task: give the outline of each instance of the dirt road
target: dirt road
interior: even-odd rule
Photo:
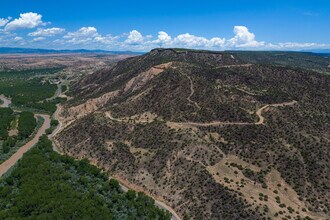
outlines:
[[[4,174],[13,166],[14,166],[19,159],[22,158],[23,154],[27,152],[29,150],[36,144],[38,143],[39,139],[45,132],[50,126],[50,117],[47,115],[36,114],[35,116],[39,116],[43,118],[44,119],[44,123],[43,124],[36,134],[33,139],[18,149],[18,151],[14,154],[7,160],[0,165],[0,177]]]
[[[253,65],[251,64],[234,64],[232,65],[224,65],[216,67],[216,69],[224,68],[239,67],[249,67]]]
[[[155,205],[161,209],[169,211],[172,215],[172,216],[171,220],[181,220],[181,219],[174,210],[163,202],[155,199],[150,193],[144,190],[140,187],[129,182],[118,176],[112,177],[119,182],[121,189],[125,192],[126,192],[130,189],[139,192],[143,192],[147,195],[155,200]]]
[[[256,114],[259,118],[260,119],[256,122],[248,123],[250,122],[230,122],[216,121],[203,123],[201,122],[181,122],[183,123],[177,122],[170,122],[181,126],[188,126],[207,127],[211,126],[228,125],[259,125],[264,124],[265,120],[264,116],[262,115],[264,111],[270,107],[281,107],[294,105],[298,102],[296,101],[290,101],[292,102],[287,102],[276,104],[269,104],[264,106],[260,108],[256,111]]]
[[[199,110],[201,110],[201,108],[196,101],[191,100],[191,98],[194,94],[195,93],[193,79],[192,81],[191,77],[186,74],[182,74],[187,77],[190,83],[190,91],[191,91],[188,97],[187,96],[187,101],[191,103]]]

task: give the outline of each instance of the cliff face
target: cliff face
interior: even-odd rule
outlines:
[[[328,197],[326,187],[329,183],[329,131],[328,126],[330,111],[330,99],[328,95],[330,82],[329,76],[312,71],[285,66],[274,66],[262,61],[274,59],[274,54],[261,56],[252,52],[250,56],[233,52],[213,52],[176,49],[156,49],[140,57],[130,58],[86,77],[72,86],[71,95],[75,96],[62,108],[61,117],[65,127],[56,139],[63,152],[78,158],[87,158],[108,171],[119,179],[164,201],[182,215],[195,219],[260,219],[264,217],[281,218],[288,215],[294,218],[301,217],[325,218],[329,211],[326,205]],[[282,60],[287,58],[294,59],[294,63],[301,62],[301,55],[289,53]],[[314,63],[309,67],[317,68],[324,63]]]

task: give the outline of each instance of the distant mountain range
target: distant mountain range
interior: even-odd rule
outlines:
[[[306,52],[319,53],[326,54],[330,54],[330,49],[316,49],[312,50],[305,50],[301,52]]]
[[[98,50],[92,50],[82,49],[68,50],[70,49],[64,50],[47,49],[33,48],[20,48],[4,47],[0,47],[0,54],[12,54],[14,53],[25,54],[42,53],[40,54],[55,53],[97,53],[112,54],[117,55],[124,54],[141,55],[146,53],[144,52],[122,51],[118,51]],[[330,54],[330,49],[310,49],[312,50],[307,50],[295,51],[298,52],[307,52],[323,54]],[[230,51],[231,50],[227,51],[230,52]]]
[[[142,52],[122,51],[117,51],[97,50],[87,50],[83,49],[71,50],[61,50],[47,49],[43,49],[23,48],[16,48],[4,47],[0,47],[0,54],[11,54],[16,53],[23,54],[40,53],[44,54],[57,53],[102,53],[118,55],[123,54],[127,54],[140,55],[144,53]]]

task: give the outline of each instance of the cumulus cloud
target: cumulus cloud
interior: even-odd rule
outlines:
[[[96,39],[94,38],[100,37],[100,35],[95,27],[83,27],[78,30],[74,32],[70,32],[62,38],[68,39],[68,41],[67,42],[75,44],[87,44],[87,43],[92,41]]]
[[[323,48],[330,47],[329,45],[325,44],[309,43],[299,43],[291,42],[287,42],[285,43],[278,43],[277,45],[273,45],[274,48],[292,49],[306,49],[319,47]]]
[[[144,39],[141,33],[136,30],[132,30],[129,34],[125,42],[126,43],[132,45],[142,44],[144,40]]]
[[[46,29],[38,28],[38,30],[30,33],[28,34],[29,36],[38,37],[38,36],[47,37],[58,35],[63,33],[64,31],[65,33],[65,29],[61,28],[59,28],[53,27],[55,28],[50,28]]]
[[[161,46],[164,45],[170,45],[172,40],[172,37],[165,32],[164,31],[160,31],[159,33],[158,31],[158,38],[152,42],[159,45]]]
[[[90,48],[106,49],[110,45],[114,46],[118,46],[119,44],[118,39],[121,37],[117,36],[113,36],[109,34],[104,36],[98,33],[97,29],[94,27],[83,27],[78,30],[74,32],[70,32],[66,34],[63,38],[65,40],[62,40],[58,39],[54,41],[54,43],[58,43],[62,45],[68,45],[72,44],[78,47],[80,45]]]
[[[6,24],[5,29],[6,31],[10,31],[18,29],[31,29],[41,25],[46,25],[46,23],[42,21],[42,15],[36,13],[30,12],[28,13],[26,13],[20,14],[20,17],[13,20]]]
[[[14,39],[14,41],[23,41],[23,38],[18,36],[17,35]]]
[[[157,37],[150,35],[143,36],[138,30],[133,30],[129,32],[128,36],[124,38],[125,35],[116,36],[108,35],[104,36],[98,33],[96,28],[92,27],[84,27],[75,32],[71,32],[64,36],[66,45],[81,45],[86,47],[103,49],[126,50],[147,51],[156,47],[182,47],[196,49],[225,50],[228,49],[243,49],[264,50],[268,49],[277,50],[300,48],[300,49],[309,48],[325,47],[330,45],[324,45],[312,43],[298,44],[300,43],[281,43],[273,44],[262,41],[257,41],[254,33],[252,33],[246,26],[235,26],[233,30],[234,34],[232,38],[227,39],[219,37],[207,38],[206,37],[193,35],[189,33],[181,34],[173,37],[164,31],[159,31]],[[64,44],[61,40],[62,45]]]
[[[208,39],[204,37],[197,36],[187,33],[185,34],[181,34],[177,36],[174,40],[174,45],[182,47],[197,48],[210,48],[217,47],[219,48],[223,46],[225,42],[225,39],[217,38]]]
[[[98,36],[98,33],[96,28],[94,27],[83,27],[78,30],[79,31],[74,32],[70,32],[65,36],[63,37],[66,38],[72,38],[89,37],[94,37]]]
[[[37,37],[32,40],[34,42],[38,42],[42,41],[46,39],[45,37]]]
[[[6,25],[11,19],[10,17],[6,19],[4,18],[0,18],[0,27],[2,27]]]
[[[103,44],[114,44],[117,42],[115,41],[119,39],[119,37],[118,36],[114,36],[110,35],[104,36],[99,35],[95,37],[94,40],[96,42]]]
[[[234,32],[235,36],[229,40],[228,41],[228,46],[231,47],[259,47],[264,45],[266,43],[262,42],[259,42],[255,40],[255,35],[249,31],[247,27],[243,26],[235,26],[234,28]]]
[[[36,46],[40,45],[42,47],[49,46],[61,48],[74,48],[97,49],[120,50],[124,50],[147,51],[156,47],[182,47],[194,49],[224,50],[228,49],[271,50],[294,50],[305,49],[330,48],[330,44],[306,43],[287,42],[281,43],[272,43],[257,40],[254,33],[244,26],[234,26],[233,30],[234,36],[228,39],[223,38],[219,35],[212,38],[185,33],[179,34],[175,36],[171,36],[164,31],[159,31],[156,37],[150,34],[146,35],[142,35],[138,30],[132,30],[127,34],[123,34],[116,36],[110,34],[104,35],[100,34],[96,28],[92,26],[88,27],[82,27],[75,31],[66,32],[64,28],[53,27],[51,28],[45,28],[39,27],[48,24],[42,21],[42,15],[35,13],[30,12],[21,14],[20,17],[13,20],[9,17],[0,19],[0,35],[0,44],[6,46],[15,46],[19,44],[32,43]],[[27,34],[34,39],[27,41],[14,30],[21,29],[31,29],[34,28],[39,28]],[[51,41],[46,41],[47,37],[53,37]]]

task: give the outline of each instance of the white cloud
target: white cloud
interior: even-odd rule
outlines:
[[[180,47],[199,48],[207,48],[212,49],[210,48],[216,47],[219,49],[224,45],[225,41],[225,39],[217,38],[208,39],[204,37],[201,37],[189,34],[190,33],[185,33],[187,34],[182,34],[177,36],[174,40],[174,42],[173,42],[176,47]]]
[[[259,50],[275,50],[294,51],[298,51],[312,49],[328,49],[330,48],[330,44],[311,43],[307,43],[289,42],[285,42],[283,43],[265,43],[261,46],[259,47],[255,47],[252,49]]]
[[[32,40],[34,42],[38,42],[42,41],[46,39],[45,37],[37,37]]]
[[[20,46],[25,46],[26,44],[26,42],[24,38],[19,36],[14,37],[11,41],[10,39],[10,42],[13,42],[15,46],[19,45]]]
[[[69,32],[66,36],[65,34],[64,38],[75,38],[90,37],[94,37],[98,36],[98,33],[96,28],[94,27],[83,27],[78,30],[79,31],[73,32]]]
[[[62,48],[75,48],[96,49],[119,50],[147,51],[156,47],[163,47],[167,48],[174,47],[182,47],[196,49],[223,50],[230,49],[238,49],[242,50],[246,49],[253,50],[296,50],[322,48],[329,48],[330,45],[313,43],[296,43],[292,42],[282,43],[268,43],[261,41],[257,41],[255,35],[243,26],[235,26],[234,31],[235,35],[227,40],[224,38],[219,37],[209,38],[193,35],[188,33],[179,35],[173,38],[164,31],[160,31],[156,37],[149,35],[143,36],[138,30],[132,30],[128,36],[124,34],[117,36],[99,34],[95,27],[84,27],[74,32],[70,32],[61,39],[52,40],[52,45],[58,46]],[[44,40],[42,39],[35,38],[35,43]]]
[[[63,34],[61,33],[65,32],[65,29],[61,28],[59,28],[53,27],[55,28],[50,28],[46,29],[38,28],[38,30],[30,33],[27,35],[36,37],[38,36],[42,36],[45,37],[54,36],[59,34]]]
[[[291,42],[287,42],[285,43],[280,43],[276,45],[275,44],[275,48],[277,47],[278,48],[295,49],[304,49],[308,48],[325,47],[329,47],[329,45],[325,44],[309,43],[299,43]]]
[[[5,29],[6,31],[10,31],[18,29],[31,29],[41,25],[44,25],[47,24],[42,21],[42,15],[36,13],[28,12],[30,13],[26,13],[20,14],[20,17],[6,24]]]
[[[214,37],[216,38],[212,38],[210,41],[212,46],[221,47],[223,47],[225,43],[226,39],[225,41],[225,38]]]
[[[132,30],[126,40],[125,43],[132,45],[142,44],[144,40],[142,34],[136,30]]]
[[[235,36],[229,40],[228,41],[227,43],[229,47],[259,47],[264,45],[265,43],[263,42],[259,42],[255,40],[255,35],[249,31],[247,27],[243,26],[235,26],[234,28],[234,32]]]
[[[3,18],[0,18],[0,27],[2,27],[6,25],[11,19],[9,16],[7,19]]]
[[[74,45],[77,49],[79,46],[83,46],[83,48],[100,49],[104,49],[108,48],[109,45],[113,46],[117,46],[119,45],[119,41],[117,40],[121,37],[117,36],[113,36],[109,34],[110,35],[102,36],[102,35],[98,33],[97,29],[94,27],[83,27],[78,30],[74,32],[70,32],[65,35],[62,40],[58,39],[52,42],[57,43],[63,45],[69,45],[67,46]]]
[[[113,44],[117,42],[115,41],[119,39],[119,37],[114,36],[116,37],[114,37],[110,35],[104,36],[98,35],[100,36],[96,36],[94,39],[94,41],[102,44]]]
[[[42,47],[49,46],[56,48],[71,48],[121,50],[147,51],[156,47],[182,47],[194,49],[224,50],[229,49],[238,49],[242,50],[247,49],[252,50],[296,50],[307,49],[330,48],[330,44],[306,43],[287,42],[279,43],[272,43],[257,40],[254,33],[244,26],[235,26],[233,30],[234,34],[232,38],[226,39],[218,35],[212,38],[185,33],[175,36],[171,36],[164,31],[159,31],[156,37],[150,34],[146,35],[142,35],[138,30],[133,30],[126,34],[122,34],[115,36],[110,34],[104,35],[100,34],[95,27],[83,27],[75,31],[68,32],[63,28],[54,27],[52,28],[41,28],[42,25],[47,25],[42,20],[42,15],[30,12],[19,15],[21,16],[13,20],[9,17],[0,19],[0,27],[0,39],[1,45],[8,46],[12,46],[21,45],[25,43],[34,43],[34,45]],[[38,29],[27,34],[34,39],[27,41],[14,31],[18,29],[30,29],[38,27]],[[50,41],[45,41],[47,37],[55,37]],[[55,38],[58,34],[60,37]]]
[[[172,38],[172,37],[165,32],[164,31],[160,31],[159,33],[158,31],[158,38],[152,42],[161,46],[163,45],[167,45],[171,44]]]
[[[17,35],[14,39],[14,41],[23,41],[23,38],[18,36]]]
[[[95,27],[83,27],[78,30],[74,32],[70,32],[62,38],[68,39],[67,43],[80,44],[87,44],[95,40],[95,38],[101,40],[101,35],[100,35]]]

